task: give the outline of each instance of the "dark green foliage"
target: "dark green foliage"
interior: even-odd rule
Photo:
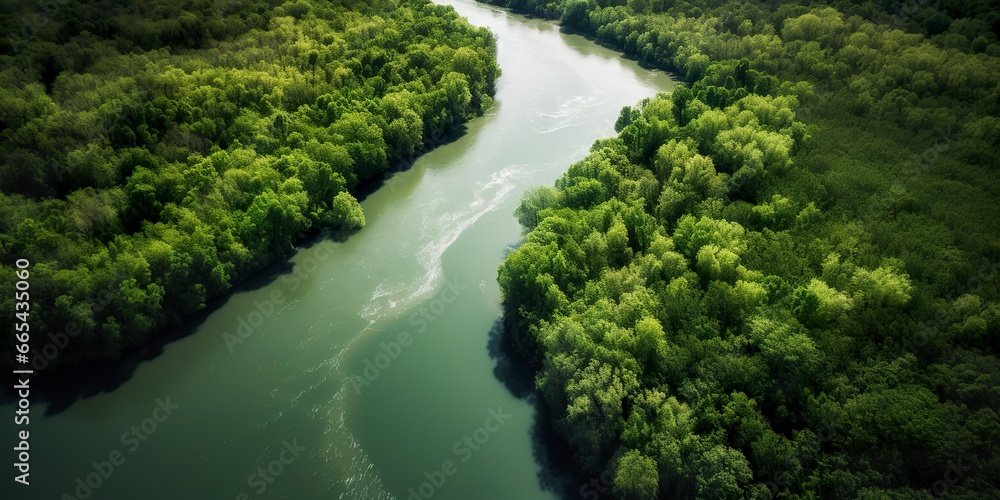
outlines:
[[[5,38],[0,45],[0,245],[5,286],[11,289],[12,263],[20,257],[32,261],[32,341],[46,342],[45,332],[80,331],[50,365],[116,356],[123,346],[138,344],[152,333],[205,306],[206,302],[290,249],[307,234],[327,225],[351,230],[364,226],[365,217],[352,192],[416,151],[436,143],[452,129],[489,107],[497,75],[494,35],[459,18],[452,9],[417,0],[348,3],[322,0],[201,2],[160,0],[151,2],[63,2],[45,28],[30,36],[21,36],[18,12],[3,16]],[[0,352],[8,352],[14,339],[9,335]],[[0,306],[12,308],[11,295]]]

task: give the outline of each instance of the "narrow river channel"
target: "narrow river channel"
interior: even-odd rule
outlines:
[[[430,152],[363,200],[368,226],[340,243],[323,238],[306,244],[290,257],[215,304],[178,330],[174,338],[104,367],[97,382],[83,376],[60,383],[85,387],[33,405],[31,430],[33,463],[29,498],[154,499],[371,498],[498,499],[555,498],[540,485],[530,434],[535,412],[533,405],[514,396],[498,378],[486,343],[501,311],[495,273],[507,247],[518,242],[521,232],[512,214],[521,193],[531,186],[552,183],[567,166],[585,155],[594,139],[609,136],[620,108],[674,87],[668,75],[647,70],[582,37],[561,33],[554,23],[522,17],[468,0],[438,0],[498,36],[501,76],[493,110],[470,123],[463,136]],[[9,478],[0,498],[23,498],[24,489],[11,490]]]

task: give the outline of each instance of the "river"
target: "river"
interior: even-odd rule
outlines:
[[[497,84],[496,105],[487,115],[470,122],[464,135],[425,154],[411,167],[362,200],[368,226],[341,242],[319,237],[151,345],[130,351],[124,360],[63,374],[31,408],[31,485],[27,489],[4,479],[2,498],[183,499],[330,498],[543,499],[556,497],[540,485],[531,432],[536,415],[533,404],[515,395],[496,375],[487,340],[501,313],[496,272],[506,249],[520,240],[520,228],[511,214],[525,188],[552,183],[569,164],[583,157],[595,139],[611,135],[620,108],[674,87],[668,75],[646,69],[580,36],[563,34],[552,22],[526,18],[468,0],[442,0],[476,25],[489,27],[498,37],[498,57],[503,74]],[[4,417],[4,444],[11,443],[10,419]],[[12,416],[15,408],[8,401],[0,411]]]

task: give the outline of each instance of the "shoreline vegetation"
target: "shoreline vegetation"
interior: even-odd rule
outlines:
[[[1000,294],[996,260],[1000,255],[1000,185],[994,181],[1000,140],[1000,14],[987,2],[703,2],[644,0],[495,0],[489,3],[553,20],[654,67],[683,75],[687,85],[623,109],[615,126],[619,136],[595,141],[589,156],[571,166],[553,185],[528,190],[515,213],[527,234],[498,270],[505,311],[505,334],[536,372],[535,384],[555,430],[572,451],[584,477],[613,477],[606,492],[616,498],[936,498],[1000,498],[1000,416]]]
[[[13,291],[16,259],[31,261],[31,344],[36,368],[118,357],[124,347],[142,344],[162,329],[175,324],[286,253],[304,237],[326,227],[349,232],[364,226],[364,214],[356,198],[385,180],[386,172],[406,170],[418,154],[440,143],[490,107],[497,77],[496,40],[487,29],[473,27],[451,9],[423,0],[387,0],[368,2],[237,0],[223,2],[160,0],[131,5],[112,2],[57,4],[40,14],[31,9],[5,14],[0,52],[0,251],[4,255],[0,283]],[[13,364],[15,337],[11,331],[0,348],[4,364]],[[31,31],[20,25],[32,19],[46,21]],[[13,312],[13,293],[0,304]]]

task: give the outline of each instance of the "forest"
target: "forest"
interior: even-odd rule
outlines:
[[[684,81],[677,89],[621,109],[613,137],[599,140],[552,185],[529,189],[515,213],[526,234],[498,270],[507,338],[534,370],[536,390],[584,478],[612,471],[608,493],[615,498],[1000,498],[1000,277],[1000,182],[1000,5],[996,0],[818,1],[568,0],[488,0],[497,5],[550,20]],[[193,313],[323,229],[347,234],[366,225],[358,197],[386,175],[491,108],[499,71],[495,35],[426,0],[182,0],[49,2],[0,7],[0,289],[15,290],[15,261],[29,259],[33,368],[113,358]],[[10,365],[16,333],[0,344],[0,360]],[[55,337],[67,339],[51,357],[39,349]],[[3,294],[0,309],[15,312],[16,294]],[[596,489],[569,492],[592,499]]]
[[[686,85],[621,110],[614,137],[599,140],[552,185],[528,190],[515,213],[527,235],[499,268],[507,338],[536,371],[535,384],[556,429],[587,478],[612,471],[608,494],[616,498],[1000,498],[1000,360],[1000,281],[997,276],[1000,224],[996,170],[1000,140],[1000,12],[995,1],[830,2],[618,0],[499,0],[491,3],[559,21],[565,30],[589,36],[645,64],[678,74]],[[600,497],[586,483],[569,496]]]
[[[142,343],[159,330],[178,321],[293,248],[301,239],[322,229],[348,231],[365,226],[364,213],[355,195],[386,172],[439,142],[491,106],[497,76],[496,41],[487,29],[473,27],[452,10],[423,0],[339,1],[315,0],[160,0],[137,2],[103,0],[92,2],[54,2],[15,8],[5,3],[0,51],[0,285],[14,291],[16,259],[30,260],[30,327],[35,369],[119,356],[124,347]],[[13,333],[0,346],[3,363],[12,363]],[[39,359],[41,346],[59,338],[58,351]],[[0,308],[14,312],[14,293],[0,298]]]

